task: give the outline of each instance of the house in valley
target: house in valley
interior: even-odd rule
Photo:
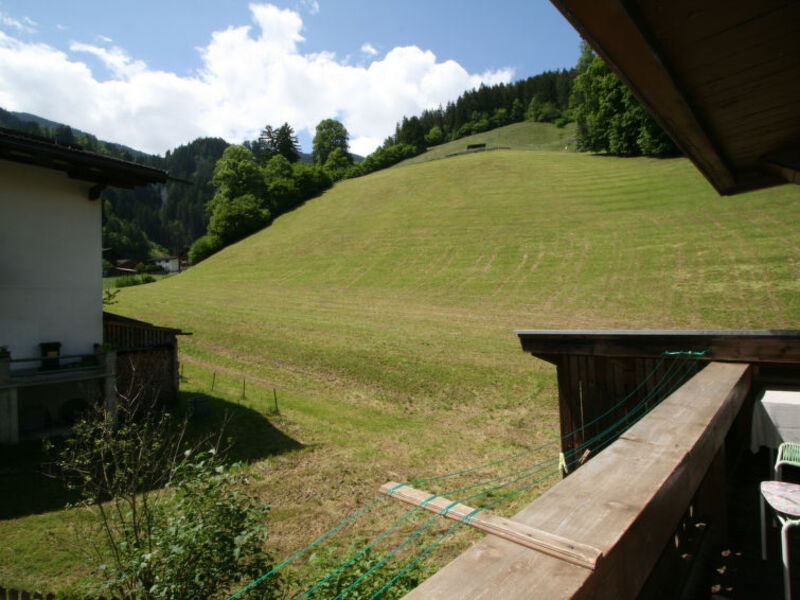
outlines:
[[[107,186],[128,187],[167,182],[168,176],[165,171],[84,151],[76,146],[58,144],[50,140],[0,128],[0,443],[15,443],[24,438],[37,437],[70,425],[84,405],[96,398],[112,404],[115,398],[116,353],[104,344],[101,266],[102,190]]]
[[[165,273],[175,273],[181,271],[181,261],[179,256],[164,256],[158,258],[152,259],[151,263],[161,268]]]

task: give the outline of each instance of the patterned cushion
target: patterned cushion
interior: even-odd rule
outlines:
[[[770,505],[775,510],[786,515],[800,517],[800,485],[788,482],[774,481],[763,481],[761,484],[761,492],[765,499]]]

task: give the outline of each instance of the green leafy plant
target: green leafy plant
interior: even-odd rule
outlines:
[[[331,547],[314,554],[311,559],[309,575],[297,582],[303,592],[314,589],[308,597],[319,600],[334,598],[340,595],[344,600],[366,600],[381,592],[379,597],[383,600],[393,600],[401,598],[414,589],[431,573],[422,563],[415,564],[382,591],[382,588],[400,572],[408,561],[403,561],[399,564],[391,560],[379,564],[385,554],[370,549],[366,551],[350,564],[336,573],[348,556],[356,556],[368,542],[364,540],[356,540],[345,548]]]
[[[198,600],[220,596],[229,586],[269,570],[271,560],[266,551],[268,505],[245,494],[249,475],[238,465],[225,465],[218,456],[219,439],[187,443],[185,421],[177,422],[167,413],[158,409],[157,400],[142,393],[119,397],[115,407],[98,406],[75,425],[72,437],[65,441],[56,461],[64,482],[80,496],[74,508],[87,509],[92,517],[87,523],[91,530],[82,535],[84,553],[100,575],[99,593],[120,597],[153,600],[179,599]],[[281,582],[276,578],[260,590],[263,598],[273,598]]]
[[[155,282],[156,278],[148,274],[142,274],[140,275],[125,275],[118,278],[116,282],[116,287],[118,288],[127,287],[144,284]]]
[[[102,303],[104,306],[116,304],[118,302],[117,297],[119,290],[107,288],[103,290],[103,294]]]

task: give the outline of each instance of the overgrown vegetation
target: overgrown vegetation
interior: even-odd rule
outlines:
[[[295,582],[295,588],[304,594],[311,590],[307,597],[313,600],[327,600],[340,597],[349,600],[368,600],[380,593],[381,600],[396,600],[403,597],[414,589],[430,575],[430,570],[419,563],[410,567],[405,573],[399,574],[400,568],[392,562],[382,562],[382,555],[371,550],[362,551],[369,540],[359,539],[344,547],[323,549],[311,558],[304,577]],[[348,556],[359,556],[343,569],[342,564]]]
[[[177,422],[141,388],[135,395],[120,396],[115,407],[98,406],[78,422],[60,450],[56,464],[68,488],[77,494],[78,500],[71,510],[88,510],[90,517],[81,521],[86,530],[79,533],[79,551],[97,572],[95,593],[147,600],[165,600],[179,598],[202,600],[219,595],[228,586],[244,577],[253,577],[269,569],[271,559],[265,550],[267,505],[245,493],[251,477],[239,465],[227,466],[218,457],[220,439],[203,439],[190,444],[186,434],[186,421]],[[262,597],[271,597],[281,582],[276,577],[261,589]]]

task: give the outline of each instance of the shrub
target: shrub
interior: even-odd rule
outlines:
[[[270,211],[262,206],[262,202],[252,194],[247,194],[233,198],[225,197],[218,192],[214,199],[214,204],[208,226],[208,232],[218,238],[226,245],[233,243],[265,227],[270,221],[271,215]],[[275,180],[271,184],[276,185]],[[272,159],[271,163],[276,159]]]
[[[115,285],[118,288],[126,287],[155,282],[156,278],[148,274],[144,274],[140,275],[125,275],[118,278]]]
[[[189,251],[188,257],[190,264],[196,264],[220,250],[223,246],[222,240],[214,234],[207,234],[197,239],[192,245]]]
[[[90,562],[103,575],[98,592],[118,597],[145,600],[187,599],[198,600],[221,596],[224,590],[242,578],[253,578],[270,569],[270,557],[265,551],[267,505],[246,495],[248,476],[239,465],[225,466],[217,455],[215,445],[205,440],[189,448],[186,442],[186,421],[176,423],[169,414],[157,409],[157,400],[141,391],[133,397],[119,397],[114,413],[98,402],[93,412],[75,425],[72,438],[67,439],[56,461],[66,485],[79,493],[78,507],[91,510],[106,546],[98,547],[96,534],[83,535],[84,550]],[[281,580],[275,579],[260,588],[263,598],[273,597]],[[211,446],[203,452],[200,446]]]
[[[323,583],[320,583],[325,577],[335,572],[348,557],[357,555],[366,544],[367,540],[358,540],[346,548],[328,548],[313,555],[309,563],[311,574],[297,582],[304,593],[318,585],[307,597],[316,600],[338,597],[343,591],[348,590],[343,596],[349,600],[366,600],[372,597],[400,571],[402,567],[390,560],[378,565],[384,555],[369,549],[351,564],[333,575]],[[392,600],[401,598],[417,587],[431,573],[420,561],[398,578],[385,590],[381,593],[381,599]],[[356,583],[363,576],[362,580]]]
[[[139,278],[135,275],[123,275],[116,279],[115,285],[117,288],[133,286],[139,284]]]

